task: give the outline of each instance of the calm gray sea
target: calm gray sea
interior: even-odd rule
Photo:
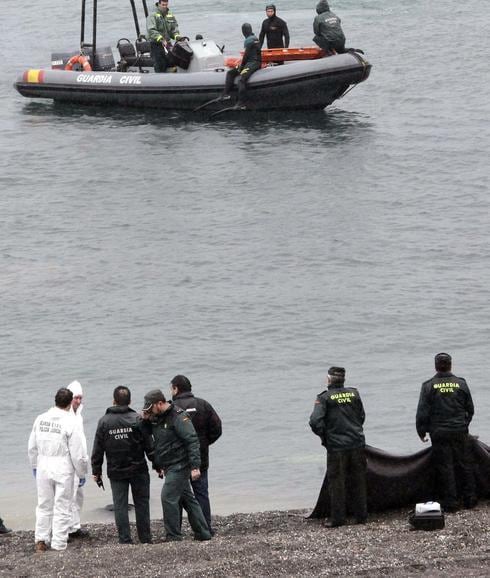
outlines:
[[[422,449],[413,424],[421,382],[433,374],[433,354],[444,349],[454,354],[454,372],[467,377],[477,409],[471,432],[490,442],[489,341],[489,126],[488,4],[474,1],[332,0],[332,9],[342,18],[349,45],[364,49],[373,67],[371,78],[323,113],[281,114],[212,121],[156,112],[69,107],[25,100],[11,88],[18,73],[26,68],[49,66],[51,50],[76,48],[79,36],[79,1],[40,0],[34,7],[1,0],[3,64],[0,85],[0,278],[1,296],[0,515],[15,529],[33,527],[35,488],[25,452],[34,417],[51,406],[56,389],[77,378],[84,385],[86,429],[90,447],[98,418],[106,411],[115,385],[129,384],[138,409],[148,388],[164,388],[177,372],[189,375],[197,394],[209,400],[223,417],[224,435],[212,450],[210,480],[215,513],[313,506],[324,474],[324,450],[308,428],[308,418],[330,364],[346,366],[349,384],[360,387],[367,411],[367,443],[393,452],[407,453]],[[200,33],[226,45],[229,55],[239,51],[241,22],[250,21],[258,31],[266,2],[172,0],[181,31],[190,36]],[[128,3],[100,0],[100,42],[114,45],[120,37],[134,38]],[[290,25],[293,45],[311,45],[315,0],[282,0],[277,11]],[[112,519],[99,509],[111,499],[89,482],[84,520]],[[152,517],[161,516],[158,497],[161,481],[152,481]]]

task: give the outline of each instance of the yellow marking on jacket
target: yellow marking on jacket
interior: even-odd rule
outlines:
[[[449,382],[445,383],[439,383],[433,384],[433,388],[440,391],[440,393],[454,393],[455,389],[459,389],[460,387],[461,386],[457,383]]]

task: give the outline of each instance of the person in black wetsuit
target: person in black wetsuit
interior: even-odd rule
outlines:
[[[318,395],[309,422],[312,431],[321,438],[322,443],[327,449],[327,471],[330,502],[330,519],[324,525],[330,528],[344,525],[347,513],[347,494],[349,494],[356,523],[363,524],[367,519],[367,487],[366,476],[367,466],[365,454],[365,440],[363,429],[365,413],[358,389],[344,386],[345,369],[340,367],[332,367],[328,370],[327,381],[328,389]]]
[[[432,445],[432,458],[437,478],[438,489],[444,509],[449,512],[457,510],[459,505],[458,486],[461,485],[461,492],[465,508],[473,508],[477,502],[475,482],[470,460],[470,444],[468,428],[474,413],[474,407],[470,391],[464,378],[456,377],[452,372],[452,357],[446,353],[440,353],[435,356],[436,374],[422,385],[416,416],[416,428],[421,441],[428,442],[426,434],[429,433]]]
[[[260,69],[261,65],[261,50],[258,38],[255,35],[252,30],[252,26],[248,23],[242,24],[242,32],[245,38],[244,45],[244,54],[240,63],[234,68],[229,70],[226,75],[224,92],[222,96],[222,100],[227,100],[231,98],[230,94],[233,88],[235,79],[238,75],[238,95],[237,108],[246,108],[246,104],[247,82],[253,73]]]
[[[265,37],[267,40],[267,48],[285,48],[289,47],[290,38],[287,23],[276,15],[276,5],[271,4],[266,7],[267,18],[263,21],[259,37],[260,48],[262,48]]]

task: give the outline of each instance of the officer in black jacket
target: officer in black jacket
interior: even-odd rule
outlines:
[[[365,523],[367,518],[366,474],[365,441],[363,430],[365,414],[359,392],[354,387],[344,387],[345,369],[340,367],[332,367],[328,370],[327,381],[328,389],[317,396],[313,412],[310,417],[310,426],[315,434],[319,436],[327,450],[327,470],[330,500],[330,520],[325,523],[328,528],[344,525],[346,517],[346,491],[348,487],[356,523]]]
[[[146,420],[145,429],[153,435],[154,443],[154,459],[153,466],[161,477],[165,476],[165,482],[162,488],[161,498],[166,536],[166,541],[182,541],[181,522],[181,504],[187,510],[189,522],[194,532],[195,539],[202,541],[211,539],[211,535],[200,506],[192,491],[190,480],[196,480],[201,476],[200,467],[201,463],[199,442],[195,429],[189,416],[184,410],[172,403],[167,401],[161,390],[157,389],[148,392],[144,398],[143,415]]]
[[[134,501],[138,538],[141,543],[151,543],[152,539],[150,527],[149,496],[150,481],[145,455],[152,459],[153,455],[152,439],[142,431],[142,420],[134,410],[129,407],[131,396],[129,388],[120,386],[115,389],[113,394],[114,404],[99,421],[95,436],[91,461],[93,478],[99,485],[102,481],[102,466],[105,452],[107,459],[107,474],[110,480],[114,505],[114,513],[120,543],[132,544],[128,513],[128,490],[130,485]]]
[[[211,513],[208,489],[209,447],[222,435],[222,426],[220,418],[212,406],[206,400],[195,397],[191,391],[192,385],[189,379],[183,375],[177,375],[171,381],[172,398],[175,404],[185,410],[191,418],[200,442],[201,464],[201,476],[196,480],[191,481],[192,488],[206,519],[210,533],[214,534],[211,524]]]
[[[430,434],[432,446],[432,456],[443,506],[446,511],[456,511],[458,507],[458,477],[461,482],[462,495],[465,507],[474,507],[477,502],[475,482],[470,461],[470,453],[468,427],[475,412],[471,394],[465,379],[456,376],[451,372],[452,358],[448,353],[440,353],[435,356],[436,375],[422,384],[416,417],[416,429],[421,440],[427,443],[426,433]]]
[[[259,43],[262,48],[265,37],[267,40],[267,48],[285,48],[289,47],[290,38],[287,23],[276,15],[276,7],[274,4],[266,5],[266,12],[267,18],[263,21],[259,37]]]

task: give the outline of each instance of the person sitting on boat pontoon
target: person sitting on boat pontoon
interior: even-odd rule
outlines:
[[[327,0],[320,0],[316,7],[317,15],[314,20],[313,25],[314,36],[313,40],[319,47],[323,49],[329,54],[333,52],[340,53],[345,53],[345,37],[341,27],[341,19],[331,12]]]
[[[151,53],[154,63],[154,71],[157,73],[165,73],[169,65],[168,53],[172,43],[179,39],[180,35],[176,18],[170,11],[168,5],[168,0],[158,0],[155,5],[156,8],[154,12],[147,17],[147,34],[150,41]]]
[[[236,67],[229,70],[226,75],[224,92],[221,100],[227,100],[231,98],[230,93],[232,91],[235,79],[238,75],[238,100],[236,106],[239,108],[246,108],[246,85],[248,80],[252,74],[261,68],[261,50],[259,41],[252,30],[252,26],[248,23],[242,24],[242,32],[245,38],[244,45],[244,52],[242,60]]]

